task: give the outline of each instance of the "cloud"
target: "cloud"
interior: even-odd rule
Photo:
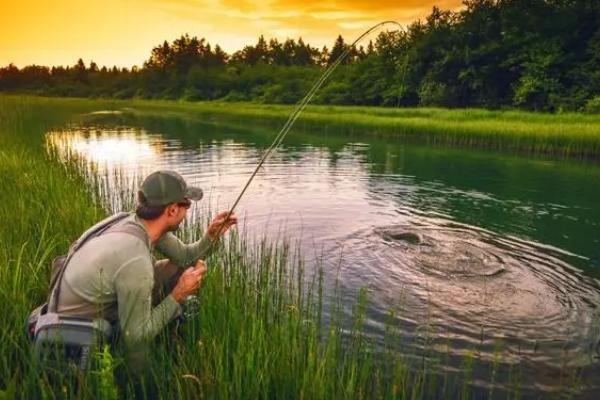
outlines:
[[[382,0],[375,2],[368,0],[327,0],[316,2],[311,2],[303,0],[266,0],[260,1],[238,0],[149,0],[172,11],[186,12],[189,18],[198,18],[202,15],[214,14],[216,16],[230,16],[248,20],[266,18],[276,19],[313,17],[327,21],[349,22],[346,20],[385,19],[393,19],[427,15],[435,5],[443,9],[456,9],[462,4],[462,0]]]
[[[289,8],[300,9],[306,12],[314,12],[329,11],[348,12],[355,11],[378,14],[378,15],[387,13],[391,11],[411,9],[429,10],[435,5],[443,9],[458,7],[463,2],[460,0],[381,0],[377,1],[365,0],[327,0],[316,2],[310,2],[299,0],[271,0],[270,5],[273,10],[279,10]]]
[[[20,66],[28,64],[71,65],[81,56],[87,61],[93,59],[101,65],[129,66],[143,63],[152,48],[166,40],[172,40],[185,33],[205,38],[212,44],[219,44],[229,53],[254,43],[261,34],[268,38],[274,37],[280,40],[302,37],[306,42],[318,47],[331,46],[339,33],[349,41],[380,21],[393,19],[405,24],[428,15],[434,4],[443,9],[455,9],[460,6],[462,0],[325,0],[317,1],[295,0],[110,0],[96,1],[65,0],[29,0],[22,2],[5,0],[0,17],[0,66],[13,62]]]
[[[234,10],[238,10],[243,13],[250,13],[260,8],[265,2],[255,2],[243,0],[221,0],[221,6],[226,9]]]
[[[228,51],[240,49],[240,43],[252,44],[260,34],[281,39],[301,36],[308,42],[316,46],[331,45],[339,33],[349,39],[357,36],[366,29],[384,20],[395,20],[406,25],[429,14],[434,4],[443,9],[456,9],[462,4],[462,0],[381,0],[376,2],[367,0],[326,0],[315,2],[300,0],[264,0],[260,1],[242,0],[146,0],[186,23],[180,23],[181,27],[196,26],[195,30],[187,32],[201,37],[205,37],[212,43],[219,43]]]

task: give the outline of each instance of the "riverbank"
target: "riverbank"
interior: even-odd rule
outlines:
[[[328,132],[343,133],[358,141],[365,135],[391,138],[428,145],[486,149],[524,155],[539,155],[578,160],[600,160],[600,115],[576,113],[550,114],[507,110],[411,108],[352,107],[347,106],[308,106],[295,123],[293,130],[307,130],[324,134]],[[276,131],[283,125],[293,110],[293,106],[256,104],[252,103],[200,102],[182,102],[158,100],[106,100],[38,98],[42,101],[66,102],[86,104],[108,109],[123,109],[132,113],[159,115],[175,115],[185,118],[195,118],[209,122],[247,126],[249,122],[257,125],[269,127]],[[7,99],[29,98],[16,96],[0,96]]]
[[[302,129],[325,134],[330,131],[349,135],[358,142],[364,135],[394,138],[420,144],[486,149],[526,155],[545,155],[561,158],[595,160],[600,160],[600,116],[576,113],[552,114],[515,111],[494,111],[479,109],[394,108],[331,106],[308,106],[294,125],[294,130]],[[292,111],[292,106],[210,102],[196,103],[134,100],[127,104],[132,110],[143,113],[173,113],[214,122],[247,125],[249,121],[278,130],[285,122]]]

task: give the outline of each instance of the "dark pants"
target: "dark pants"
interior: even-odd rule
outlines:
[[[168,259],[162,259],[154,263],[154,285],[152,295],[152,305],[155,306],[159,304],[164,298],[170,294],[184,270]]]

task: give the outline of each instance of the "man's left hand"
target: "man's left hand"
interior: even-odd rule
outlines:
[[[230,227],[237,224],[237,216],[234,214],[229,215],[229,211],[223,211],[218,214],[212,221],[209,225],[207,229],[207,235],[211,241],[215,241],[219,239],[219,237],[226,233]]]

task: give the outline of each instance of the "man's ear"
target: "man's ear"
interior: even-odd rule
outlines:
[[[172,217],[176,215],[177,213],[177,205],[173,203],[173,204],[168,205],[165,210],[167,217]]]

